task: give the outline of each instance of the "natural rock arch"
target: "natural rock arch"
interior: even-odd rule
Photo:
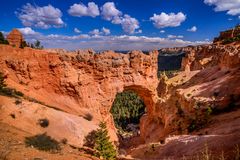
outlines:
[[[145,113],[152,114],[154,110],[154,105],[156,102],[154,101],[155,95],[154,91],[151,90],[140,85],[129,85],[131,86],[126,86],[124,87],[124,91],[132,90],[133,91],[137,93],[141,98],[143,100],[146,107],[147,112]]]
[[[157,101],[155,89],[153,90],[150,89],[145,87],[146,86],[138,85],[128,85],[130,86],[125,86],[123,87],[123,91],[130,91],[128,90],[135,92],[143,101],[145,105],[146,109],[146,110],[145,114],[140,117],[139,128],[140,126],[140,136],[142,141],[144,141],[145,140],[147,136],[145,131],[148,126],[145,125],[149,122],[146,121],[152,121],[152,118],[150,117],[153,117],[154,113],[155,106]]]
[[[157,64],[158,51],[155,51],[145,54],[139,51],[133,51],[127,54],[118,54],[111,51],[107,51],[99,54],[95,53],[91,50],[83,51],[60,53],[54,52],[50,53],[44,50],[40,51],[27,48],[23,50],[7,47],[0,46],[0,51],[2,50],[4,54],[0,54],[2,63],[0,63],[1,67],[11,80],[13,86],[23,85],[18,89],[28,95],[51,106],[56,106],[56,108],[69,113],[84,117],[85,114],[91,114],[93,117],[93,122],[97,124],[99,121],[104,120],[108,122],[109,131],[111,135],[115,135],[116,132],[110,112],[111,107],[117,93],[122,91],[131,89],[138,93],[142,97],[147,108],[148,114],[149,116],[154,114],[154,107],[157,100],[157,94],[156,87],[158,83],[157,72],[158,69]],[[26,90],[31,90],[33,94],[26,92]]]

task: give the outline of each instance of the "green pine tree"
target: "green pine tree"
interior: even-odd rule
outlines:
[[[140,118],[145,112],[145,105],[142,99],[133,91],[125,91],[121,93],[119,93],[117,94],[110,111],[112,113],[116,127],[121,130],[126,131],[127,131],[127,128],[128,124],[139,124]]]
[[[1,31],[0,33],[0,43],[3,44],[5,39]]]
[[[20,48],[24,49],[22,48],[28,47],[28,45],[26,41],[22,41],[20,45]]]
[[[99,127],[96,132],[96,137],[94,149],[99,152],[97,156],[99,156],[107,160],[112,160],[116,159],[116,151],[111,141],[110,142],[110,137],[108,135],[107,127],[105,122],[100,122]]]
[[[40,41],[38,40],[37,40],[32,44],[30,44],[30,47],[36,49],[43,49],[45,47],[42,46]]]
[[[8,41],[7,41],[1,31],[0,34],[0,44],[9,44]]]

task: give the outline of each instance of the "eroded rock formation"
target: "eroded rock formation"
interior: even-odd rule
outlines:
[[[27,48],[23,50],[13,48],[9,46],[0,46],[0,65],[1,71],[7,75],[8,79],[7,78],[8,85],[18,89],[27,95],[63,111],[74,115],[83,116],[89,114],[93,117],[93,122],[98,123],[102,120],[107,121],[112,137],[116,139],[116,133],[111,114],[109,112],[115,97],[118,92],[122,92],[124,90],[135,90],[143,99],[147,108],[147,116],[151,115],[154,111],[154,106],[157,100],[156,88],[154,87],[158,84],[157,73],[157,52],[152,52],[147,55],[137,51],[133,51],[128,54],[117,54],[111,51],[107,51],[98,55],[91,50],[82,52],[66,53],[59,54],[57,53],[49,53],[46,51]]]
[[[17,29],[13,29],[7,36],[7,39],[10,45],[18,48],[22,45],[21,44],[24,40],[22,33],[18,30]]]
[[[205,46],[199,46],[195,47],[190,50],[185,52],[186,54],[185,58],[183,58],[182,63],[182,70],[187,71],[201,70],[202,69],[215,66],[218,66],[222,68],[233,68],[238,67],[240,62],[239,55],[240,46],[234,45],[209,45]]]

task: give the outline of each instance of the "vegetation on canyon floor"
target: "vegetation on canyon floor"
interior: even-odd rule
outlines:
[[[168,78],[171,78],[175,76],[179,71],[180,70],[167,70],[165,71],[158,71],[158,78],[160,79],[162,75],[166,75]]]
[[[125,131],[129,131],[128,126],[130,124],[139,124],[140,120],[140,118],[145,112],[145,105],[142,99],[133,91],[125,91],[121,93],[119,93],[117,94],[112,106],[111,110],[110,112],[112,113],[116,127],[120,130]]]
[[[60,146],[59,142],[56,141],[56,140],[49,136],[45,133],[41,134],[40,134],[30,137],[26,137],[25,139],[25,143],[27,147],[33,147],[39,150],[55,152],[61,149]]]

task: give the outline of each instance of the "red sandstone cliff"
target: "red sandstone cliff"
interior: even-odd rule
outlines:
[[[135,90],[144,100],[149,114],[153,113],[154,105],[157,100],[156,90],[155,87],[158,83],[157,74],[157,52],[153,52],[148,55],[146,55],[138,51],[133,51],[128,54],[117,54],[111,51],[105,52],[100,54],[96,54],[92,51],[68,53],[64,53],[60,54],[41,50],[36,50],[28,48],[22,49],[17,49],[10,46],[0,45],[0,68],[7,78],[7,82],[8,86],[15,88],[28,96],[69,114],[84,117],[89,114],[94,119],[90,122],[94,125],[98,124],[102,120],[107,121],[112,138],[116,140],[116,133],[112,118],[109,112],[115,97],[118,92],[130,89]],[[76,144],[82,144],[83,138],[81,138]]]

